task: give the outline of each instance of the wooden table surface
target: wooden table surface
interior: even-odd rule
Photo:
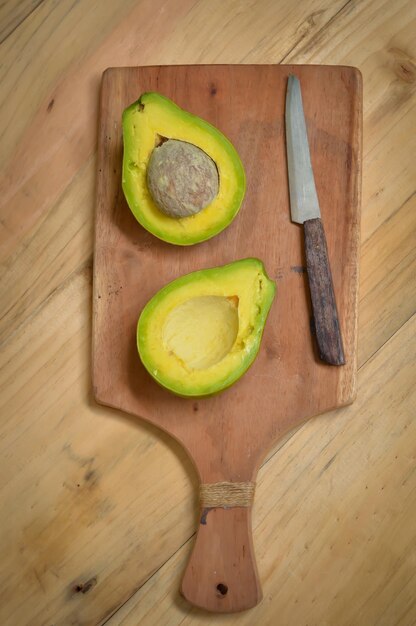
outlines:
[[[409,0],[256,0],[116,0],[7,0],[0,5],[1,267],[0,586],[0,626],[221,624],[301,626],[413,626],[416,622],[416,430],[415,423],[416,245],[415,166],[416,4]],[[217,616],[191,607],[177,592],[193,541],[196,522],[196,473],[182,449],[169,437],[134,418],[96,405],[92,399],[90,374],[92,254],[98,94],[102,71],[109,66],[188,63],[286,63],[350,64],[360,68],[364,82],[364,129],[358,395],[354,405],[308,421],[270,453],[260,472],[253,519],[254,540],[264,595],[263,603],[247,613]]]

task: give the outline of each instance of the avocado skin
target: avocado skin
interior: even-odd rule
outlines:
[[[123,143],[124,147],[122,173],[122,187],[128,206],[139,223],[147,230],[160,239],[175,245],[188,246],[208,240],[224,230],[233,220],[240,209],[246,191],[246,179],[243,165],[237,151],[228,139],[216,128],[205,120],[182,109],[167,97],[155,92],[146,92],[136,101],[124,110],[122,117]],[[198,217],[209,210],[209,206],[199,214],[179,219],[166,216],[157,208],[148,190],[146,179],[146,169],[150,158],[151,150],[138,158],[142,142],[139,129],[143,126],[143,114],[153,130],[153,148],[157,142],[157,136],[192,143],[206,152],[214,161],[218,167],[218,162],[206,148],[201,138],[205,138],[209,147],[215,146],[214,153],[222,155],[223,167],[219,171],[219,186],[218,203],[215,198],[212,205],[214,215],[212,220]],[[231,177],[234,182],[233,190],[222,195],[222,176],[226,179]],[[172,121],[171,126],[161,131],[157,124],[162,114],[167,115]],[[175,121],[187,129],[185,133],[177,133]]]
[[[147,371],[158,384],[176,395],[185,398],[201,398],[213,396],[227,389],[240,379],[253,363],[259,351],[266,321],[276,293],[276,285],[268,276],[261,260],[253,257],[238,260],[226,265],[203,270],[199,270],[180,277],[169,283],[155,294],[144,307],[138,321],[137,328],[137,349],[142,362]],[[240,268],[249,268],[253,269],[253,275],[257,272],[262,278],[263,284],[261,302],[253,331],[254,340],[250,349],[242,360],[239,366],[218,380],[214,380],[211,384],[205,386],[201,373],[202,385],[189,386],[186,376],[180,384],[172,384],[163,373],[154,374],[154,365],[148,357],[146,335],[148,322],[161,301],[176,289],[197,282],[202,279],[206,279],[211,284],[220,282],[223,275],[237,270]],[[233,295],[238,295],[238,289],[234,289]]]

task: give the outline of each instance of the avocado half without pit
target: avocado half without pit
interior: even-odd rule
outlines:
[[[157,93],[145,93],[123,112],[123,139],[124,145],[122,185],[127,202],[132,212],[141,225],[160,239],[178,245],[191,245],[209,239],[226,228],[238,213],[245,193],[246,184],[243,166],[235,149],[228,139],[216,128],[202,119],[181,109],[172,101]]]
[[[146,304],[139,318],[137,329],[137,344],[140,357],[146,369],[159,384],[178,395],[198,397],[214,394],[230,386],[240,378],[253,362],[258,352],[264,327],[275,293],[275,283],[269,279],[261,260],[248,258],[223,266],[194,272],[176,279],[163,288]]]

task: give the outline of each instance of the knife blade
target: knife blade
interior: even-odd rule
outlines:
[[[321,360],[332,365],[345,365],[344,352],[329,260],[326,240],[315,183],[310,154],[306,123],[303,107],[300,82],[296,76],[289,74],[286,95],[285,124],[291,218],[293,222],[303,225],[304,233],[307,272],[313,311],[316,339]]]

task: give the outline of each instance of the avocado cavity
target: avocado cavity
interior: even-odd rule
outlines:
[[[192,298],[175,307],[168,315],[163,328],[163,341],[165,349],[175,355],[182,363],[184,368],[200,370],[213,366],[224,358],[234,345],[238,332],[239,325],[238,316],[238,309],[234,300],[221,296],[210,295]]]

